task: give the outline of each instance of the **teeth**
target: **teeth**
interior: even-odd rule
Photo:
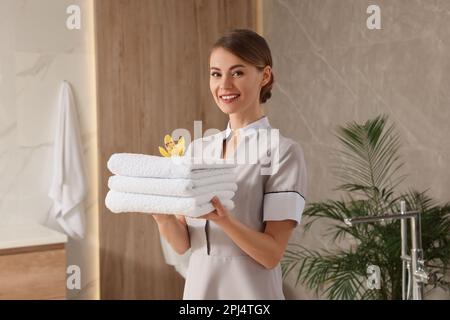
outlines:
[[[239,95],[230,95],[228,96],[222,96],[222,98],[227,100],[232,99],[238,96]]]

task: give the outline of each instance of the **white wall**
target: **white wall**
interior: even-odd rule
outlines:
[[[89,195],[86,200],[87,236],[81,241],[69,240],[67,247],[67,260],[69,265],[78,265],[81,269],[82,290],[67,291],[68,298],[98,298],[98,283],[97,168],[96,112],[95,95],[95,66],[93,20],[93,0],[0,0],[0,178],[0,223],[26,223],[30,221],[50,226],[60,231],[50,216],[51,202],[47,194],[51,181],[52,172],[54,132],[56,123],[58,90],[62,79],[70,82],[74,91],[80,120],[86,168],[89,181]],[[78,5],[81,10],[81,30],[69,30],[66,26],[66,19],[70,16],[65,12],[68,5]]]

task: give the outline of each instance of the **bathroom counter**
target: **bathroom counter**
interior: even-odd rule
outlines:
[[[7,249],[22,248],[65,243],[67,242],[67,236],[61,233],[37,224],[18,224],[16,225],[0,225],[0,251]]]
[[[66,293],[66,252],[65,245],[67,241],[66,235],[43,226],[35,224],[0,225],[0,300],[9,299],[37,299],[41,300],[52,299],[65,299]]]

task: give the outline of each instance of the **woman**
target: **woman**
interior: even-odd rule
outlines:
[[[234,210],[225,209],[217,198],[211,200],[216,210],[196,219],[182,216],[164,215],[153,215],[163,236],[176,252],[182,254],[191,248],[191,252],[183,299],[284,299],[280,262],[294,228],[299,224],[305,203],[306,171],[302,150],[298,143],[282,136],[278,136],[276,163],[270,163],[278,169],[264,175],[265,163],[243,163],[238,161],[235,169],[238,188],[234,198]],[[191,143],[186,154],[191,156],[199,150],[220,148],[222,158],[234,158],[252,142],[259,142],[264,132],[274,132],[265,116],[261,105],[270,98],[273,81],[271,53],[265,39],[253,31],[242,29],[236,29],[221,37],[213,46],[210,53],[210,90],[219,108],[230,117],[227,130],[208,138],[198,139]],[[272,148],[260,154],[270,155]]]

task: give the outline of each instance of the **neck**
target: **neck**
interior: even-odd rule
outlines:
[[[262,108],[258,108],[252,112],[245,113],[240,113],[230,114],[229,117],[230,123],[230,127],[233,131],[236,130],[240,129],[248,125],[249,124],[258,120],[265,116],[263,111]]]

